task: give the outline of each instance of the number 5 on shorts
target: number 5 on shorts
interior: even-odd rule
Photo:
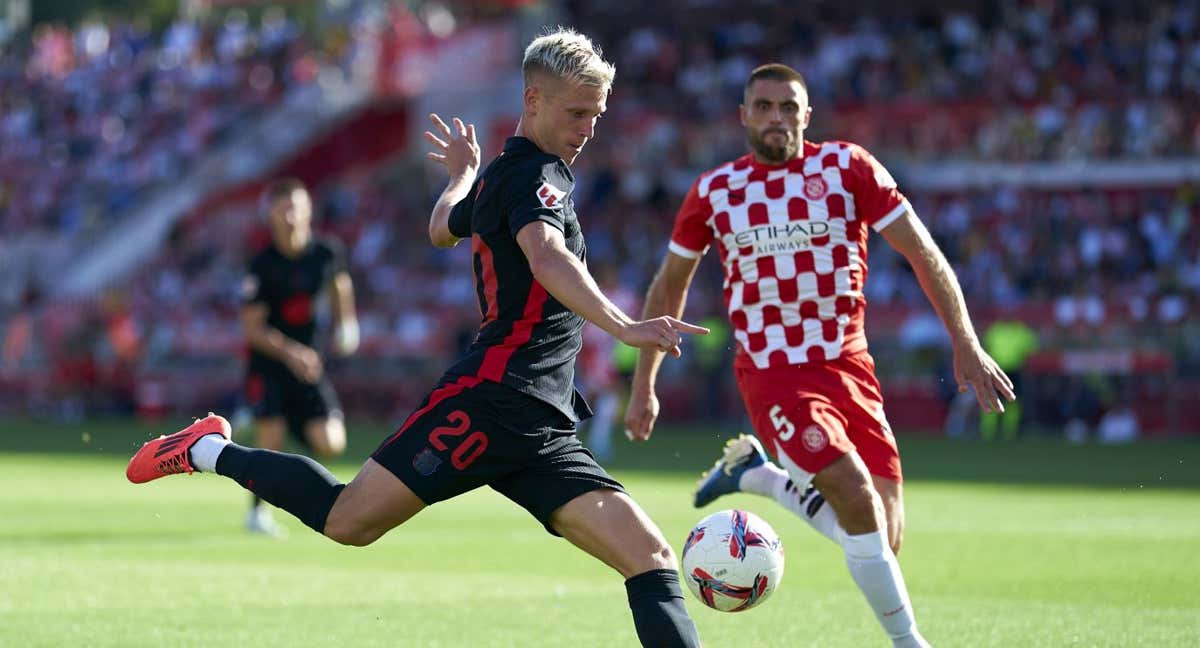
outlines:
[[[769,411],[769,415],[781,441],[787,441],[794,435],[795,429],[794,425],[782,412],[782,407],[779,405],[774,405]]]

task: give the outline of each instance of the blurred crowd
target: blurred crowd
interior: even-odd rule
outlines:
[[[139,22],[90,20],[73,28],[51,25],[37,26],[29,37],[10,40],[0,58],[0,230],[10,232],[49,229],[69,238],[112,223],[156,186],[179,179],[200,154],[220,145],[245,120],[270,107],[291,85],[312,83],[316,69],[311,48],[281,10],[265,13],[260,23],[252,26],[243,12],[232,12],[226,20],[206,25],[180,20],[158,35]]]
[[[848,139],[864,145],[897,173],[903,191],[908,163],[949,159],[962,161],[1167,160],[1200,154],[1200,3],[994,2],[980,14],[927,12],[902,6],[876,7],[870,15],[836,4],[746,2],[737,20],[716,0],[670,0],[653,13],[619,2],[567,2],[569,21],[597,38],[618,66],[617,85],[595,140],[577,162],[574,199],[588,238],[589,263],[608,289],[640,296],[664,254],[675,211],[698,173],[745,153],[745,138],[736,116],[742,85],[752,67],[769,59],[787,62],[806,74],[815,115],[808,139]],[[156,36],[131,25],[85,24],[73,30],[44,31],[3,61],[3,142],[0,151],[0,231],[37,227],[71,228],[119,210],[152,182],[170,177],[197,152],[219,140],[247,111],[262,110],[289,84],[310,82],[312,45],[281,13],[255,24],[227,20],[208,26],[179,24]],[[1186,185],[1166,188],[1129,186],[1046,190],[1011,186],[906,193],[953,263],[980,328],[1001,317],[1023,318],[1047,347],[1154,347],[1176,356],[1181,375],[1200,376],[1200,344],[1191,329],[1200,294],[1200,188]],[[108,297],[91,304],[46,304],[33,295],[11,312],[1,367],[71,366],[68,358],[91,355],[93,382],[106,371],[132,375],[209,363],[235,364],[238,350],[237,287],[246,257],[266,240],[255,204],[242,203],[182,220],[159,257]],[[444,179],[414,153],[400,161],[330,177],[314,188],[318,227],[347,243],[365,344],[349,380],[388,374],[388,386],[419,393],[430,375],[470,339],[478,317],[465,248],[437,251],[425,241],[425,219]],[[922,354],[944,340],[902,258],[877,240],[870,251],[869,321],[874,347],[912,351],[889,356],[883,374],[920,375],[939,365]],[[720,267],[708,258],[690,296],[689,314],[696,318],[721,316]],[[695,367],[678,362],[667,369],[684,382]],[[124,396],[131,405],[139,399],[133,379]],[[419,367],[397,380],[395,366]],[[39,157],[52,161],[48,171],[29,162]],[[50,181],[31,182],[35,169]]]
[[[667,0],[652,16],[634,3],[572,1],[575,22],[608,43],[618,66],[618,93],[630,92],[629,109],[668,115],[673,122],[727,118],[749,71],[764,60],[781,60],[804,73],[820,130],[855,141],[869,142],[872,149],[896,159],[1058,160],[1196,155],[1200,147],[1200,5],[1192,0],[1136,2],[1070,2],[1035,0],[1004,0],[976,3],[958,11],[920,3],[784,3],[749,0],[732,15],[727,4],[710,0]]]

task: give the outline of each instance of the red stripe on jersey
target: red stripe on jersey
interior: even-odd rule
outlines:
[[[472,238],[472,252],[479,256],[481,267],[482,279],[484,283],[484,304],[486,308],[480,307],[483,318],[482,326],[495,320],[498,312],[497,292],[498,288],[492,251],[480,235],[476,234]],[[477,291],[479,278],[475,277]]]
[[[416,421],[446,399],[477,385],[482,381],[478,378],[473,376],[462,376],[452,383],[444,385],[431,392],[425,405],[412,413],[395,433],[381,445],[388,445],[399,437]]]
[[[535,280],[532,280],[529,294],[526,300],[522,318],[514,323],[512,331],[499,345],[489,348],[476,375],[479,378],[501,383],[508,363],[517,349],[531,339],[534,327],[542,320],[542,311],[548,295],[543,286]]]

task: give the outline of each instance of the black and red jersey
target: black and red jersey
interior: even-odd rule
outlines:
[[[563,159],[542,151],[531,141],[520,136],[507,139],[502,153],[478,176],[467,197],[454,206],[449,219],[450,232],[460,238],[470,238],[476,292],[482,319],[478,335],[463,357],[447,371],[446,378],[472,377],[500,383],[548,403],[575,421],[590,417],[591,409],[574,388],[575,359],[581,348],[584,319],[556,300],[534,279],[527,260],[516,239],[517,233],[525,226],[539,220],[563,231],[566,247],[583,261],[587,252],[570,195],[575,181]]]
[[[326,291],[336,274],[347,271],[344,251],[340,243],[332,239],[314,237],[302,253],[294,258],[285,256],[274,245],[270,245],[251,260],[242,288],[244,304],[259,303],[268,307],[267,325],[278,330],[288,337],[310,347],[316,347],[317,323],[317,305],[326,295]],[[250,369],[260,371],[284,368],[277,360],[251,349],[250,354]]]

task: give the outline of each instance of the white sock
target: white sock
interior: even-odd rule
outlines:
[[[214,433],[203,436],[193,444],[189,451],[190,459],[193,468],[203,472],[214,472],[218,457],[230,440],[221,434]]]
[[[739,479],[739,488],[743,491],[766,496],[773,499],[785,508],[802,518],[817,531],[839,545],[844,535],[832,506],[828,505],[816,489],[807,489],[804,493],[798,489],[787,471],[769,462],[758,467],[746,470]]]
[[[881,530],[867,534],[843,536],[842,542],[848,567],[851,575],[876,615],[877,619],[896,647],[911,648],[928,648],[929,644],[918,632],[911,604],[897,560]]]

